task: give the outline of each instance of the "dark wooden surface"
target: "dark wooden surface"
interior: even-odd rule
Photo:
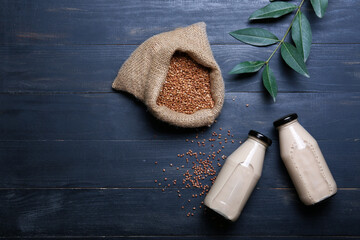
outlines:
[[[0,238],[53,239],[57,238],[96,239],[118,238],[125,239],[294,239],[360,239],[360,37],[358,24],[360,20],[360,0],[331,1],[324,19],[317,19],[307,1],[304,6],[304,12],[311,22],[314,44],[307,64],[311,78],[307,79],[288,69],[277,54],[271,64],[278,80],[279,92],[276,104],[264,92],[259,73],[243,77],[227,75],[228,71],[239,61],[266,59],[275,46],[267,48],[258,48],[242,44],[230,37],[227,32],[250,26],[265,27],[281,37],[288,26],[291,16],[287,16],[276,21],[261,21],[250,25],[246,19],[255,10],[267,4],[267,0],[232,1],[228,0],[174,1],[106,0],[0,0]],[[225,105],[216,123],[210,128],[187,130],[171,127],[153,118],[143,104],[127,94],[115,92],[110,88],[120,66],[138,45],[152,35],[205,20],[214,55],[222,70],[226,88]],[[238,221],[230,224],[210,212],[197,209],[194,216],[187,218],[186,214],[194,205],[198,206],[203,199],[190,197],[197,189],[183,190],[180,184],[161,190],[162,186],[155,185],[154,179],[182,180],[182,174],[192,166],[176,155],[198,147],[184,139],[207,138],[221,127],[234,133],[235,144],[227,143],[222,154],[229,155],[244,140],[249,129],[255,129],[270,136],[275,142],[267,151],[262,177]],[[271,125],[274,119],[291,112],[298,112],[301,122],[317,139],[339,188],[336,196],[314,207],[305,207],[299,200],[279,156],[278,135]],[[209,151],[213,148],[208,144],[199,151]],[[177,190],[181,190],[182,198],[177,197]],[[175,169],[183,164],[185,168]]]

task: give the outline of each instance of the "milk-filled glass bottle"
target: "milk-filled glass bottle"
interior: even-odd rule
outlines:
[[[301,201],[306,205],[311,205],[319,202],[333,195],[337,192],[337,186],[319,147],[317,142],[300,124],[297,120],[298,115],[294,113],[283,117],[274,122],[274,126],[278,129],[279,133],[280,154],[282,159],[293,182]]]
[[[251,130],[248,135],[248,139],[236,150],[228,157],[214,183],[206,197],[204,202],[206,206],[228,219],[234,221],[238,218],[248,199],[259,179],[261,175],[266,148],[271,145],[271,140],[261,133]]]

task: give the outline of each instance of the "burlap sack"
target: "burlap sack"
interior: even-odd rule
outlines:
[[[224,85],[220,69],[213,56],[207,37],[205,23],[201,22],[183,28],[179,28],[172,31],[159,34],[150,38],[138,47],[121,67],[112,85],[113,89],[129,92],[145,103],[154,116],[161,120],[180,127],[198,127],[211,125],[219,114],[222,108],[224,100]],[[215,106],[211,109],[202,109],[192,114],[188,114],[176,112],[165,106],[160,106],[156,104],[157,99],[162,89],[162,86],[166,78],[171,58],[175,51],[179,51],[187,53],[193,60],[206,67],[210,68],[210,77],[211,91]]]

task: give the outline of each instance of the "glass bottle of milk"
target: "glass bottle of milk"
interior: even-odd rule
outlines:
[[[234,221],[238,218],[248,199],[259,179],[261,175],[266,148],[271,145],[272,140],[257,131],[251,130],[248,135],[248,139],[236,150],[228,157],[214,183],[204,201],[205,205],[229,220]]]
[[[282,159],[293,182],[301,201],[306,205],[313,205],[333,195],[337,192],[337,185],[328,167],[316,140],[303,128],[297,120],[298,115],[295,113],[282,117],[274,122],[274,126],[278,129],[279,133],[280,154]]]

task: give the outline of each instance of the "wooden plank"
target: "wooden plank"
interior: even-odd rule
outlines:
[[[358,223],[360,219],[359,135],[358,121],[360,116],[359,51],[360,36],[355,23],[359,22],[360,1],[352,0],[332,2],[324,19],[316,19],[307,0],[304,9],[312,24],[315,43],[308,63],[311,79],[306,79],[289,70],[278,56],[271,63],[278,80],[280,93],[276,104],[272,104],[270,98],[264,95],[259,74],[245,78],[226,75],[230,68],[238,62],[268,56],[273,48],[261,49],[241,44],[228,35],[229,31],[249,26],[266,27],[281,37],[292,17],[281,18],[277,25],[264,21],[249,25],[246,21],[251,12],[269,2],[265,0],[227,1],[214,0],[195,1],[127,0],[120,1],[42,0],[37,1],[15,0],[0,0],[0,110],[0,239],[29,237],[33,239],[83,238],[160,239],[343,239],[360,238]],[[112,92],[110,85],[119,67],[136,47],[147,38],[157,33],[203,20],[208,23],[209,38],[216,57],[223,71],[226,84],[226,103],[217,124],[210,128],[187,130],[175,128],[159,122],[147,112],[143,104],[125,94]],[[254,128],[274,138],[274,144],[267,153],[263,175],[238,222],[231,225],[210,212],[205,214],[198,208],[202,198],[190,198],[196,190],[184,190],[178,185],[166,188],[164,192],[154,183],[154,179],[176,179],[181,182],[181,174],[189,165],[177,171],[175,167],[185,160],[175,156],[191,148],[184,138],[193,138],[197,132],[202,140],[220,127],[232,130],[237,141],[245,139],[248,130]],[[279,157],[277,135],[271,124],[274,119],[293,111],[299,112],[301,123],[317,138],[340,189],[336,196],[317,206],[306,207],[301,204]],[[226,144],[222,153],[229,155],[238,145]],[[197,206],[194,217],[187,218],[185,213]],[[182,197],[178,197],[177,189],[181,191]],[[166,167],[166,176],[162,171]]]
[[[194,199],[189,203],[185,197],[179,198],[176,192],[171,190],[163,192],[158,189],[100,189],[88,190],[2,190],[0,196],[0,217],[7,220],[1,223],[0,230],[2,236],[103,236],[111,235],[116,236],[184,236],[188,235],[205,236],[279,236],[297,235],[302,236],[327,236],[331,235],[340,236],[360,235],[360,230],[357,224],[360,220],[359,190],[352,191],[348,190],[342,191],[327,201],[312,207],[307,207],[298,201],[294,190],[255,190],[244,209],[240,218],[236,223],[230,224],[211,212],[203,213],[203,208],[199,210],[200,199]],[[191,210],[194,204],[197,208],[193,217],[186,217],[186,213]],[[180,209],[183,204],[185,209]]]
[[[137,46],[107,45],[86,46],[80,45],[73,46],[63,45],[50,46],[46,45],[10,45],[0,47],[0,57],[2,61],[0,68],[0,92],[15,92],[19,93],[28,92],[112,92],[111,85],[120,67],[130,55]],[[359,78],[360,52],[358,45],[334,45],[323,44],[313,45],[312,52],[307,64],[311,78],[306,78],[294,72],[284,64],[277,53],[270,63],[278,81],[279,91],[292,92],[296,91],[307,92],[336,92],[340,91],[353,92],[360,92]],[[270,50],[244,45],[216,45],[212,47],[216,59],[222,70],[227,92],[258,91],[264,91],[260,73],[243,76],[229,75],[228,73],[238,62],[250,60],[265,60],[270,54]]]
[[[202,236],[189,235],[185,236],[90,236],[92,237],[84,236],[40,236],[31,237],[27,236],[25,238],[34,240],[38,239],[44,240],[62,239],[66,238],[67,240],[76,239],[93,240],[114,239],[131,240],[135,239],[148,240],[158,240],[156,239],[165,240],[175,240],[173,239],[180,240],[199,239],[220,240],[226,238],[226,239],[237,240],[265,240],[270,239],[293,240],[308,240],[317,239],[321,240],[326,239],[333,239],[337,240],[342,239],[348,239],[352,240],[360,238],[359,236],[244,236],[210,236],[204,235]],[[14,236],[10,237],[6,237],[6,239],[12,239],[21,238],[18,236]]]
[[[279,93],[277,103],[272,103],[272,98],[261,93],[233,93],[226,95],[224,107],[217,123],[210,128],[194,129],[185,129],[172,127],[154,118],[142,103],[122,93],[107,93],[105,94],[83,94],[71,95],[67,94],[45,95],[22,95],[4,94],[0,95],[0,140],[129,140],[176,139],[183,140],[192,136],[199,132],[203,132],[200,137],[209,137],[213,131],[220,128],[229,129],[239,138],[244,138],[250,129],[254,129],[269,135],[272,139],[277,139],[277,133],[273,127],[271,122],[284,115],[296,111],[300,116],[299,120],[307,130],[313,134],[315,138],[320,139],[346,140],[359,141],[360,129],[356,127],[358,125],[360,109],[360,93]]]
[[[198,147],[196,143],[192,143],[184,141],[18,141],[0,142],[0,188],[97,188],[101,187],[120,188],[165,188],[169,183],[171,188],[180,189],[186,187],[182,183],[184,173],[188,170],[192,172],[194,157],[186,156],[182,158],[177,157],[178,154],[186,153],[190,148],[193,152],[201,152],[209,154],[215,151],[222,150],[214,161],[213,165],[218,172],[220,168],[216,162],[223,164],[222,155],[228,156],[239,146],[238,141],[234,144],[230,142],[220,145],[216,141],[213,148],[208,142],[205,147]],[[357,158],[360,154],[360,142],[333,140],[335,141],[320,141],[319,144],[336,181],[339,188],[360,188],[360,163]],[[273,146],[268,149],[264,163],[262,176],[257,186],[261,189],[276,188],[292,188],[293,186],[286,170],[280,158],[278,142],[274,142]],[[201,190],[190,190],[200,194]],[[173,185],[172,180],[177,180],[177,184]],[[210,184],[210,180],[206,180],[206,184]],[[191,161],[186,163],[186,157]],[[224,150],[219,146],[225,146]],[[167,181],[163,181],[166,176]]]
[[[289,25],[292,17],[291,15],[272,21],[262,21],[250,24],[247,19],[252,12],[268,4],[267,0],[255,1],[251,0],[241,1],[206,0],[200,1],[170,1],[154,0],[150,1],[132,0],[124,0],[120,2],[115,0],[102,1],[90,0],[85,2],[80,0],[45,0],[37,1],[15,0],[1,0],[0,25],[0,43],[4,44],[25,43],[45,44],[49,43],[84,44],[138,44],[155,34],[204,20],[208,25],[209,39],[211,43],[239,43],[228,35],[229,32],[246,27],[265,27],[281,38]],[[358,0],[348,0],[344,1],[334,1],[329,4],[325,17],[321,20],[316,17],[308,1],[306,1],[302,10],[308,17],[312,26],[314,43],[360,43],[360,35],[353,33],[358,31],[357,24],[348,24],[360,22],[360,17],[358,13],[360,5]]]

